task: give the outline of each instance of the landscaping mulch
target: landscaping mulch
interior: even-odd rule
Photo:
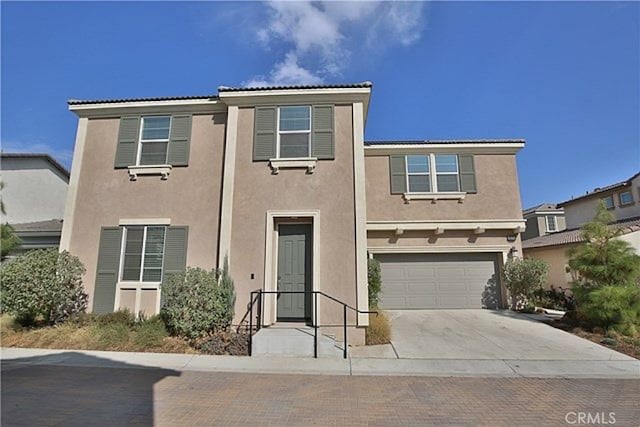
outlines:
[[[630,337],[614,333],[607,333],[603,330],[599,328],[595,328],[590,331],[578,326],[574,323],[562,319],[553,321],[549,323],[552,326],[611,349],[635,358],[640,360],[640,337]]]

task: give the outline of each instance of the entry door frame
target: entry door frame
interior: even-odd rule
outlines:
[[[277,291],[278,238],[279,234],[277,223],[279,219],[286,219],[288,224],[311,224],[312,228],[312,264],[311,269],[312,291],[320,291],[320,210],[298,210],[294,211],[282,210],[269,210],[266,215],[265,258],[264,285],[263,290],[268,291]],[[277,320],[277,294],[266,294],[263,299],[264,309],[263,326],[273,325]],[[321,323],[321,298],[317,299],[317,308],[318,312],[314,314],[313,298],[312,300],[311,319],[316,318],[319,324]]]

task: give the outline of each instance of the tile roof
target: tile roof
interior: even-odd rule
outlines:
[[[369,140],[364,142],[366,146],[385,145],[409,145],[432,144],[493,144],[516,143],[521,144],[525,143],[525,139],[476,139],[470,140],[458,139],[460,140],[453,139],[451,140]]]
[[[543,203],[538,205],[537,205],[524,210],[523,211],[523,215],[525,215],[538,211],[557,210],[558,208],[556,204],[552,203]]]
[[[68,179],[71,177],[69,171],[50,155],[45,153],[13,153],[1,152],[0,157],[1,159],[8,158],[41,158],[47,161],[51,164],[62,174]]]
[[[12,225],[16,233],[33,232],[61,232],[63,220],[59,219],[52,219],[50,220],[13,224]]]
[[[631,181],[640,176],[640,171],[629,178],[623,181],[602,187],[598,187],[592,191],[580,196],[571,199],[558,204],[558,207],[562,207],[565,205],[573,202],[579,200],[603,193],[613,189],[620,188],[630,185]]]
[[[581,234],[581,228],[576,229],[566,230],[526,240],[522,242],[522,249],[528,249],[552,246],[556,246],[583,242],[584,240]],[[632,218],[627,218],[613,223],[612,225],[621,230],[622,234],[627,234],[636,231],[640,231],[640,217],[636,217]]]
[[[180,96],[136,98],[103,99],[101,100],[84,100],[70,99],[67,101],[68,105],[77,105],[93,104],[114,103],[137,102],[173,101],[174,100],[203,100],[210,99],[214,100],[218,98],[217,95],[195,95],[191,96]]]
[[[311,89],[325,89],[358,88],[371,88],[374,83],[368,81],[357,83],[335,84],[300,85],[281,85],[267,86],[245,87],[238,87],[218,86],[218,92],[258,91],[277,90],[288,90]]]

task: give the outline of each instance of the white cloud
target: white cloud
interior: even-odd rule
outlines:
[[[337,77],[348,67],[352,56],[375,52],[379,54],[383,50],[395,44],[409,46],[420,38],[423,25],[423,2],[381,2],[359,1],[347,2],[275,1],[266,3],[267,11],[266,25],[256,31],[255,35],[264,48],[274,52],[274,45],[281,43],[285,45],[284,59],[276,61],[270,73],[266,76],[257,76],[243,84],[250,86],[273,84],[311,84],[320,83],[328,78]]]
[[[3,140],[0,146],[3,152],[12,153],[44,153],[50,155],[67,167],[71,166],[73,155],[73,151],[65,148],[54,147],[45,143],[25,143],[14,141],[7,142]]]

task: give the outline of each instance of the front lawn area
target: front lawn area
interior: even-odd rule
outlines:
[[[11,347],[58,349],[173,353],[186,353],[247,355],[246,335],[229,332],[214,334],[206,338],[190,341],[183,338],[169,336],[162,320],[156,316],[149,319],[135,321],[129,313],[119,312],[101,316],[85,315],[76,320],[70,321],[54,326],[24,327],[15,322],[14,318],[5,314],[0,319],[2,346]]]
[[[573,322],[568,322],[564,319],[552,321],[550,324],[555,327],[609,348],[640,360],[640,336],[626,336],[612,331],[606,332],[601,328],[593,328],[590,330],[584,329]]]

